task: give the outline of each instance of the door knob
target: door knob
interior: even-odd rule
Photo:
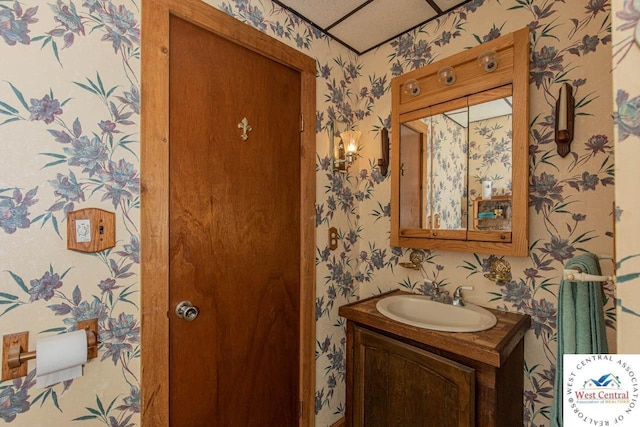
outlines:
[[[197,307],[193,306],[191,302],[187,301],[181,301],[176,307],[175,311],[177,316],[188,321],[193,321],[198,317],[199,311]]]

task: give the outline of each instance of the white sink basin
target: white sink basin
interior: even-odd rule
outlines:
[[[485,330],[494,326],[497,321],[495,315],[483,308],[467,303],[463,306],[455,306],[433,301],[427,296],[417,295],[395,295],[381,299],[376,305],[377,310],[384,316],[402,323],[431,330],[451,332],[475,332]]]

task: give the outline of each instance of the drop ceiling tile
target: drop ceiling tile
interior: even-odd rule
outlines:
[[[330,35],[342,41],[357,51],[362,52],[402,33],[436,16],[436,11],[424,0],[375,0],[364,7],[328,31]]]
[[[279,0],[278,2],[293,10],[299,15],[303,16],[307,19],[323,29],[334,23],[357,8],[365,2],[365,0],[325,0],[321,1],[315,0]]]
[[[468,0],[434,0],[434,3],[438,5],[442,11],[447,11],[456,7],[464,3],[468,2]]]

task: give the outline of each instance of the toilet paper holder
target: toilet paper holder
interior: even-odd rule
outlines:
[[[36,358],[36,351],[28,351],[29,332],[28,331],[3,336],[2,371],[1,381],[13,379],[28,375],[28,367],[26,362]],[[77,322],[77,330],[85,329],[87,336],[87,359],[97,358],[98,352],[99,338],[98,333],[98,318],[81,321]]]

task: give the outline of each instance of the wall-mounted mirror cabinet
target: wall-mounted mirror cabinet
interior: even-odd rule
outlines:
[[[525,28],[398,77],[392,81],[392,195],[391,244],[396,246],[505,255],[526,256],[528,251],[528,162],[529,78],[529,31]]]

